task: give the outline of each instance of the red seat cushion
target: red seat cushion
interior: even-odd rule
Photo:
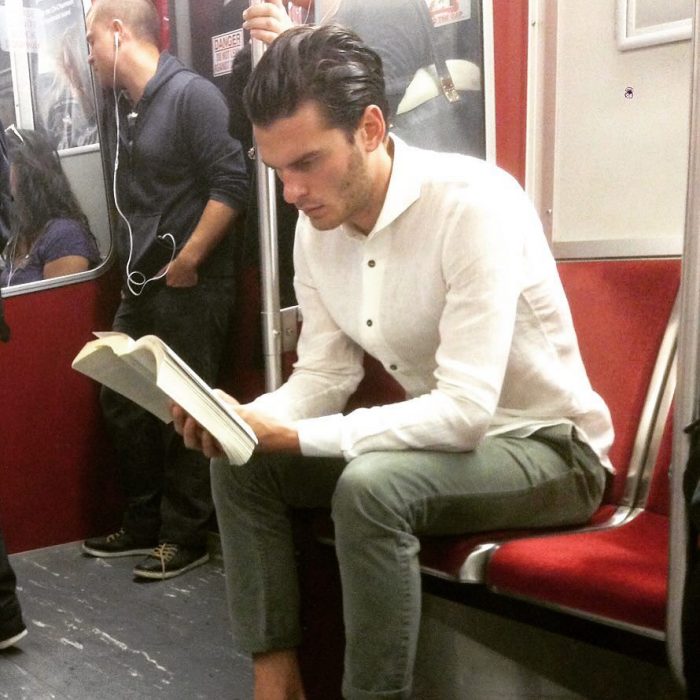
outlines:
[[[560,533],[564,528],[558,528],[554,530],[516,530],[492,531],[468,535],[437,537],[422,537],[419,559],[422,567],[450,578],[458,579],[462,565],[470,554],[481,544],[508,540],[514,537],[522,537],[550,532]],[[601,524],[611,518],[615,510],[615,506],[603,505],[592,517],[588,524],[593,525]]]
[[[507,542],[496,550],[488,563],[487,583],[496,590],[531,599],[542,604],[561,606],[581,612],[659,631],[664,630],[667,588],[669,535],[669,470],[672,442],[672,415],[669,414],[654,467],[646,509],[630,522],[611,529],[570,535],[563,534]]]
[[[487,584],[497,592],[523,597],[543,604],[557,606],[658,631],[664,630],[667,583],[669,519],[665,516],[645,511],[630,522],[617,528],[579,534],[566,534],[508,542],[499,548],[488,563]]]

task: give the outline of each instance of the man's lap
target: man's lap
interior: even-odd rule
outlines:
[[[605,473],[592,451],[573,437],[567,425],[540,431],[530,438],[488,437],[473,451],[461,453],[422,451],[375,452],[364,454],[348,463],[341,459],[327,459],[282,455],[257,455],[244,467],[225,467],[219,472],[225,483],[227,471],[238,484],[230,486],[233,491],[244,482],[251,488],[275,495],[290,507],[307,508],[338,507],[338,499],[363,493],[382,500],[387,506],[403,513],[415,532],[421,534],[452,534],[505,528],[557,526],[584,522],[599,505],[605,482]]]

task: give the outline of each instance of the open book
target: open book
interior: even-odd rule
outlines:
[[[236,412],[233,406],[220,398],[181,358],[158,337],[149,334],[135,341],[125,334],[116,332],[95,332],[97,339],[87,343],[73,360],[72,367],[140,405],[166,423],[171,422],[170,407],[171,402],[177,403],[211,434],[216,438],[231,463],[239,465],[248,461],[257,443],[255,433]]]

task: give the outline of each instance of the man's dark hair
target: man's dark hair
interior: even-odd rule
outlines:
[[[28,252],[34,242],[43,232],[50,221],[57,218],[67,218],[76,220],[89,232],[88,219],[82,210],[64,172],[57,152],[45,133],[39,131],[17,130],[18,138],[8,140],[10,161],[13,169],[16,184],[13,205],[11,209],[12,232],[16,237],[15,250]]]
[[[366,108],[370,105],[379,106],[388,124],[389,113],[381,58],[353,32],[337,25],[329,24],[317,28],[305,26],[287,30],[274,41],[263,55],[251,76],[244,94],[247,113],[254,125],[265,127],[282,118],[289,117],[306,102],[314,101],[322,108],[330,128],[340,128],[350,135],[355,131]]]

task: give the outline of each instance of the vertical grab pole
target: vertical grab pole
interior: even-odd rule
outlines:
[[[265,384],[267,392],[278,388],[282,382],[281,355],[282,341],[279,285],[278,232],[276,206],[276,186],[274,172],[263,163],[257,152],[257,147],[255,160],[258,204],[258,214],[261,275],[263,349],[265,365]],[[253,39],[252,44],[252,64],[254,69],[266,49],[262,41]],[[250,6],[260,3],[264,0],[250,0]]]
[[[682,429],[700,416],[700,361],[698,348],[700,343],[700,92],[697,82],[700,78],[700,2],[695,2],[691,95],[690,147],[681,291],[681,307],[679,328],[677,392],[675,402],[671,475],[671,501],[669,563],[669,580],[667,604],[666,644],[670,666],[677,679],[684,684],[683,667],[681,617],[685,577],[688,565],[689,526],[683,490],[683,476],[689,453],[689,441]]]

